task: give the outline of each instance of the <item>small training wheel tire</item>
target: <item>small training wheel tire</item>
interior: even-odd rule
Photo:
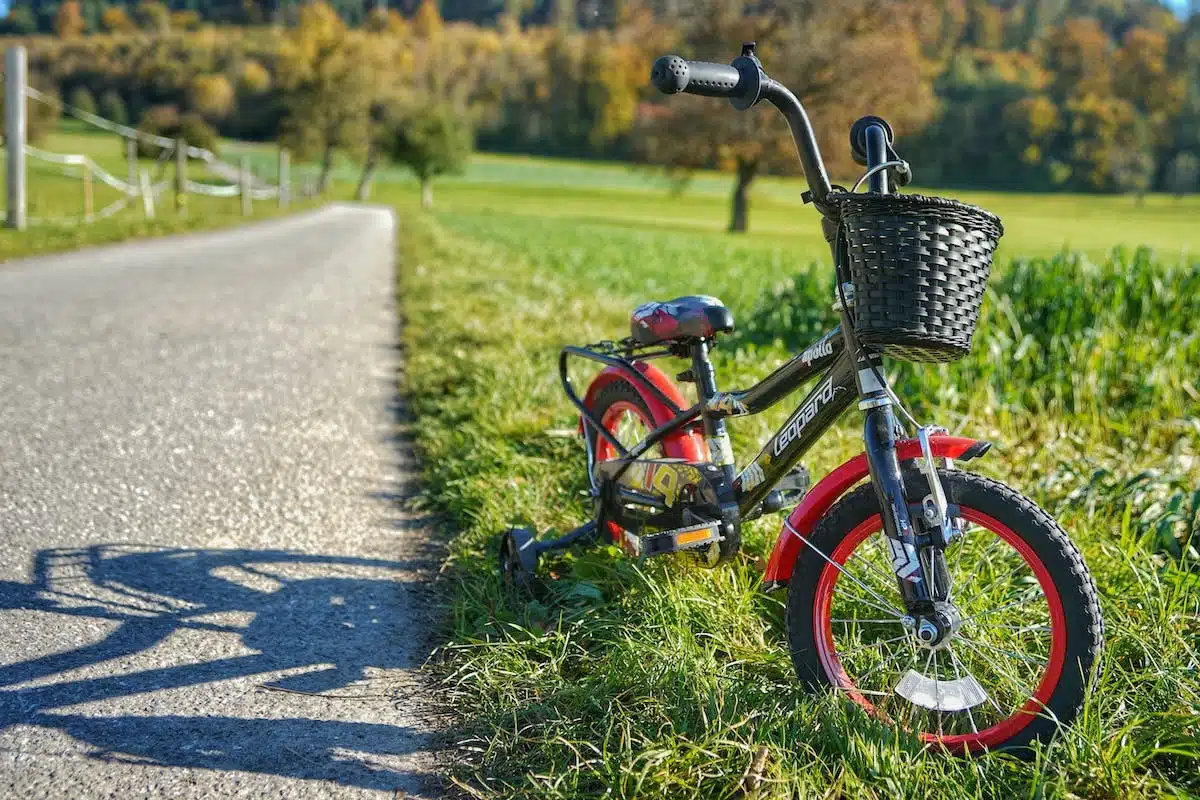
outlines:
[[[501,577],[506,585],[517,588],[524,588],[528,586],[536,572],[538,560],[533,531],[528,528],[514,527],[506,531],[501,540],[499,556]]]

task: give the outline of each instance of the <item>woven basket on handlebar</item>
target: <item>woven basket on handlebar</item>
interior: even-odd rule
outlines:
[[[829,195],[829,200],[840,208],[841,227],[847,244],[850,273],[855,292],[855,327],[859,341],[889,356],[903,360],[923,362],[950,362],[969,354],[981,302],[990,272],[992,257],[1003,228],[998,217],[982,209],[945,198],[908,195],[851,194],[842,192]]]

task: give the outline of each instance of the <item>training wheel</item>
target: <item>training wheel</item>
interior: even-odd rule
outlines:
[[[533,532],[530,528],[512,527],[502,536],[499,555],[501,576],[506,585],[518,588],[524,588],[530,583],[537,569],[538,557]]]

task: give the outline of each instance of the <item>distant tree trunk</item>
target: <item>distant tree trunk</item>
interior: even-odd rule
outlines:
[[[331,144],[327,144],[324,148],[320,173],[319,178],[319,190],[322,195],[328,191],[332,174],[332,167],[335,148]]]
[[[432,179],[429,177],[421,177],[420,182],[423,208],[428,209],[433,207],[433,192]]]
[[[729,232],[746,232],[748,228],[748,189],[755,177],[758,167],[758,160],[746,161],[739,159],[737,163],[736,176],[736,182],[732,198],[732,211]]]
[[[369,199],[372,183],[378,164],[378,155],[376,146],[373,142],[369,144],[362,174],[356,190],[355,197],[358,202],[363,202]]]

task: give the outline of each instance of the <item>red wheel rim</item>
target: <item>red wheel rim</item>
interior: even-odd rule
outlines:
[[[962,518],[996,535],[1014,549],[1034,575],[1045,599],[1049,614],[1050,639],[1049,656],[1040,680],[1028,700],[1007,717],[980,730],[962,734],[944,735],[922,731],[919,737],[929,745],[940,745],[952,750],[976,751],[998,746],[1018,733],[1044,711],[1064,669],[1066,657],[1066,620],[1061,598],[1045,565],[1029,545],[1004,524],[977,510],[961,507]],[[831,609],[837,584],[843,572],[827,562],[818,580],[813,610],[813,621],[818,656],[829,680],[844,691],[859,705],[876,717],[892,723],[886,713],[877,708],[847,674],[836,646]],[[831,561],[842,567],[859,546],[882,529],[881,515],[875,514],[852,530],[842,541],[830,556]]]
[[[636,404],[625,400],[617,400],[607,408],[601,419],[604,429],[620,440],[619,433],[620,424],[625,415],[631,416],[649,432],[654,429],[653,423],[647,416],[645,411]],[[616,450],[604,437],[597,434],[595,458],[597,463],[618,457]],[[612,541],[619,544],[624,530],[613,522],[607,524]],[[621,442],[628,447],[634,443]]]

